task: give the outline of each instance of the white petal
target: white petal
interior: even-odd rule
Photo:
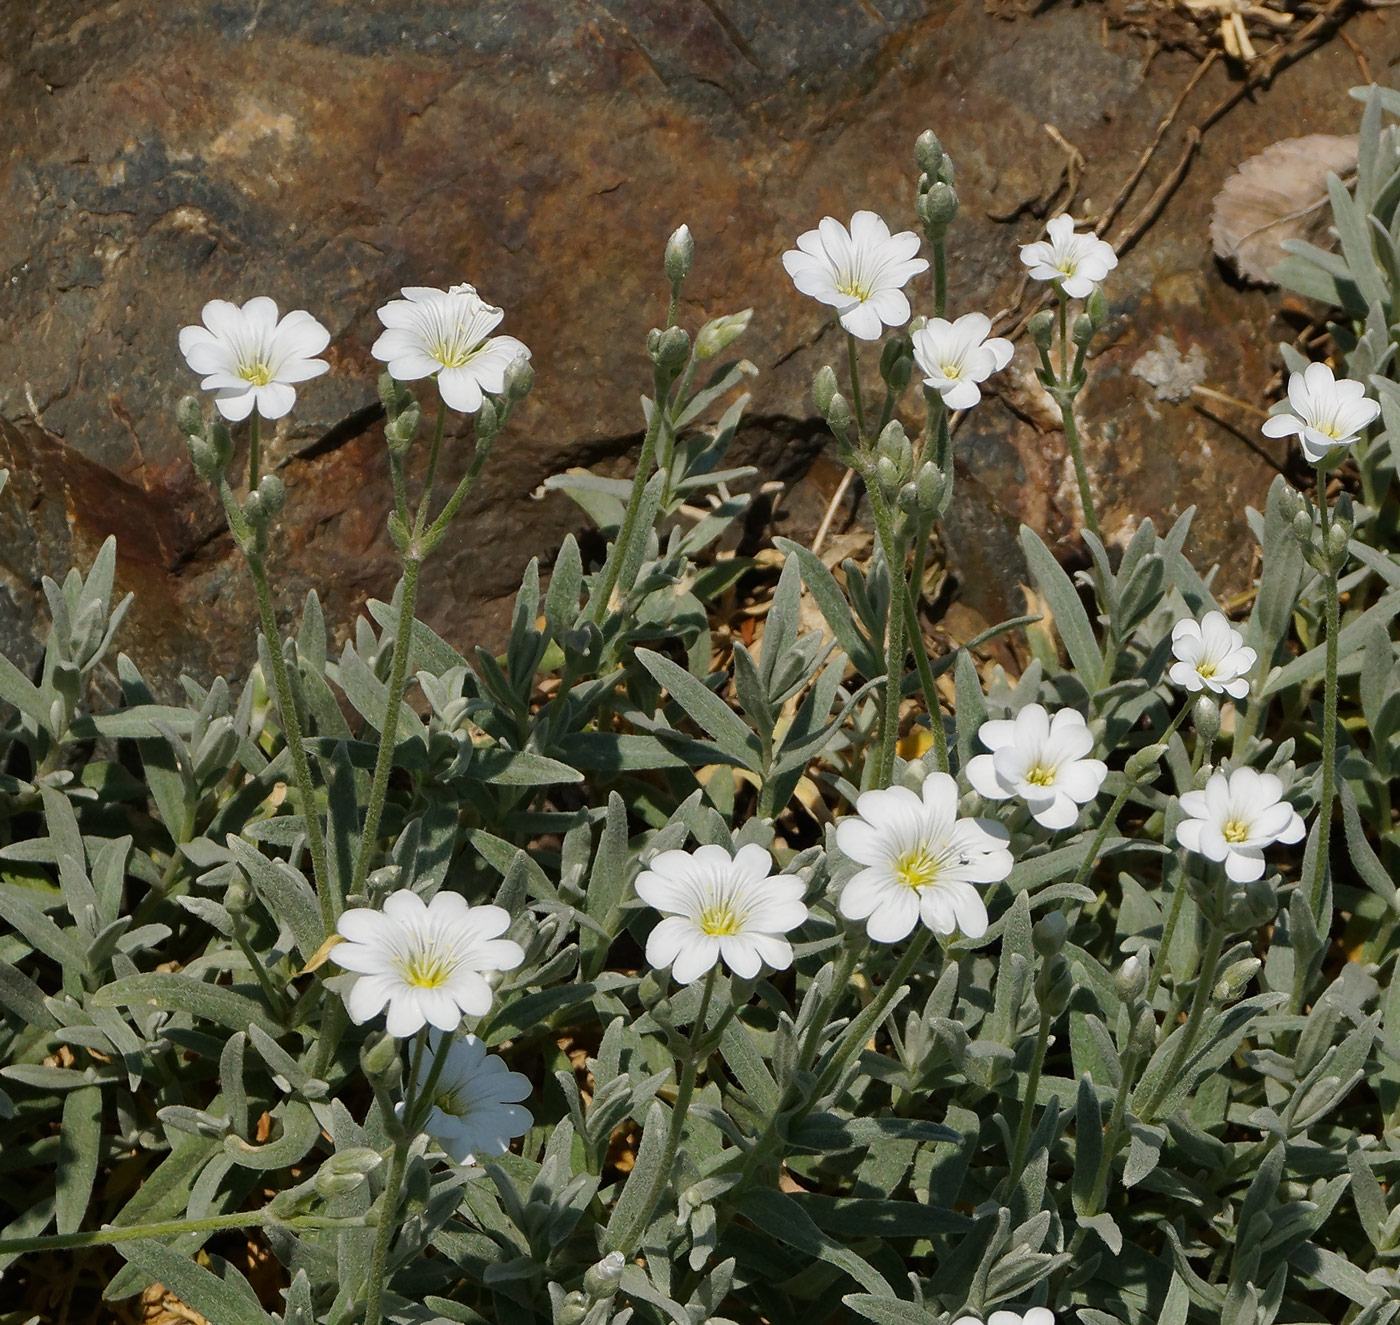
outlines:
[[[914,928],[919,918],[919,906],[917,897],[912,889],[901,888],[896,891],[892,890],[867,920],[867,935],[876,942],[893,943],[905,938]]]
[[[663,919],[651,932],[646,943],[646,959],[653,968],[659,969],[671,966],[682,950],[698,932],[693,923],[684,917],[674,916]]]
[[[695,933],[692,939],[678,955],[672,965],[672,976],[679,984],[689,984],[707,973],[720,956],[719,940],[711,936]]]
[[[879,338],[883,329],[881,319],[877,311],[868,301],[858,305],[853,309],[841,315],[839,320],[843,328],[852,335],[862,340],[874,340]]]
[[[398,983],[391,978],[383,976],[364,976],[355,981],[346,997],[346,1007],[353,1023],[362,1024],[378,1014],[389,1000]]]
[[[451,408],[465,414],[473,414],[481,408],[484,398],[482,389],[473,370],[469,365],[458,368],[443,368],[438,375],[438,386],[441,399]]]
[[[1003,800],[1012,796],[1012,791],[1003,785],[997,776],[993,755],[984,754],[973,757],[968,763],[966,770],[968,780],[974,790],[987,799],[996,800]]]

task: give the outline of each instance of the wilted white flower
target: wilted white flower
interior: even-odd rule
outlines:
[[[510,927],[510,913],[494,905],[471,906],[458,894],[440,890],[429,903],[407,888],[388,896],[381,911],[360,907],[342,913],[337,932],[347,941],[336,946],[332,955],[336,964],[359,975],[345,1000],[353,1022],[362,1024],[388,1006],[386,1029],[400,1039],[413,1034],[427,1022],[442,1030],[456,1030],[463,1015],[479,1017],[489,1012],[493,992],[483,973],[512,970],[521,964],[525,953],[515,941],[498,937]]]
[[[1239,699],[1248,694],[1249,682],[1246,675],[1256,662],[1256,651],[1244,645],[1242,635],[1230,625],[1226,617],[1216,610],[1206,614],[1199,624],[1191,617],[1178,620],[1172,631],[1172,649],[1176,661],[1168,671],[1171,682],[1193,692],[1207,689]]]
[[[981,399],[979,384],[992,374],[1006,367],[1013,355],[1013,344],[1005,338],[987,338],[991,328],[991,320],[981,313],[969,313],[951,323],[941,318],[932,319],[911,337],[915,363],[924,375],[925,385],[940,392],[947,407],[952,410],[966,410],[975,406]]]
[[[203,376],[201,388],[215,392],[215,406],[228,421],[242,421],[256,408],[261,417],[272,421],[288,414],[296,400],[295,384],[328,372],[328,362],[315,357],[329,345],[329,332],[308,311],[296,310],[279,319],[277,304],[270,298],[259,295],[240,307],[226,300],[213,300],[205,304],[201,314],[203,325],[186,326],[179,332],[178,345],[191,370]]]
[[[1188,817],[1176,827],[1177,841],[1186,848],[1216,862],[1224,861],[1227,878],[1240,884],[1260,879],[1264,871],[1263,849],[1276,842],[1291,843],[1301,840],[1305,832],[1303,820],[1283,797],[1283,787],[1279,777],[1244,766],[1227,775],[1217,773],[1211,776],[1203,790],[1187,792],[1179,798],[1182,809]]]
[[[764,963],[776,969],[787,969],[793,958],[791,943],[783,936],[806,921],[809,912],[802,901],[804,883],[794,875],[769,876],[774,860],[763,847],[748,843],[733,856],[717,845],[703,845],[693,852],[674,850],[659,853],[636,881],[637,896],[665,916],[649,935],[646,951],[648,963],[657,968],[669,966],[677,983],[691,983],[708,972],[720,958],[734,974],[746,979],[757,976]]]
[[[1044,706],[1029,703],[1011,720],[990,720],[979,727],[978,738],[991,753],[972,758],[966,771],[971,785],[984,797],[998,801],[1018,796],[1025,801],[1037,823],[1049,829],[1069,828],[1078,818],[1080,806],[1096,798],[1108,771],[1104,761],[1088,757],[1095,742],[1082,715],[1073,709],[1061,709],[1051,718]]]
[[[461,283],[445,291],[435,288],[413,287],[401,289],[402,299],[391,301],[377,311],[386,329],[373,344],[371,353],[386,364],[391,377],[402,382],[436,376],[441,398],[449,407],[470,415],[480,409],[485,395],[504,392],[506,372],[520,356],[529,357],[530,350],[515,337],[489,335],[504,317],[503,311],[483,301],[473,286]]]
[[[1111,245],[1090,233],[1075,233],[1073,219],[1067,214],[1061,214],[1049,220],[1046,229],[1050,239],[1021,245],[1020,257],[1033,279],[1060,283],[1066,294],[1074,298],[1086,298],[1098,282],[1102,281],[1117,264],[1117,256]]]
[[[987,1325],[1054,1325],[1055,1317],[1049,1309],[1037,1306],[1022,1313],[1005,1310],[995,1311],[987,1318]],[[970,1316],[964,1316],[955,1321],[953,1325],[981,1325],[977,1318]]]
[[[530,1096],[532,1088],[529,1078],[508,1069],[502,1058],[488,1052],[480,1040],[470,1034],[452,1041],[432,1095],[432,1105],[422,1127],[458,1165],[474,1165],[479,1155],[491,1157],[506,1153],[512,1139],[525,1135],[533,1124],[533,1114],[519,1103]],[[424,1056],[412,1085],[415,1096],[427,1080],[440,1049],[442,1033],[429,1032],[429,1053]],[[395,1111],[402,1117],[404,1107],[401,1103]]]
[[[1366,397],[1364,383],[1350,379],[1336,379],[1330,367],[1323,363],[1312,363],[1301,373],[1291,373],[1288,386],[1289,411],[1273,414],[1263,422],[1261,431],[1268,437],[1298,436],[1305,456],[1310,463],[1319,463],[1335,448],[1350,445],[1380,413],[1380,403]]]
[[[867,935],[880,942],[893,942],[906,937],[920,920],[934,933],[948,934],[960,929],[968,937],[981,937],[988,927],[987,909],[973,884],[988,884],[1005,878],[1013,867],[1006,829],[990,820],[957,818],[958,793],[955,781],[947,774],[934,772],[924,780],[921,796],[901,786],[862,793],[856,803],[857,815],[843,818],[837,824],[837,844],[847,857],[866,867],[845,885],[838,903],[843,917],[866,921]]]
[[[850,232],[832,217],[823,218],[818,228],[804,233],[796,240],[797,248],[783,253],[783,264],[799,292],[836,308],[842,328],[860,339],[875,340],[881,335],[882,325],[901,326],[910,319],[910,305],[901,288],[914,276],[928,269],[928,260],[916,257],[921,239],[913,230],[892,234],[884,220],[872,211],[857,211],[852,218]]]

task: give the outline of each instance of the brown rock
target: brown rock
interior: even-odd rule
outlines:
[[[251,656],[247,581],[211,502],[190,473],[170,403],[194,384],[174,348],[206,298],[272,294],[283,307],[306,307],[333,328],[332,371],[303,390],[293,423],[269,443],[290,491],[273,553],[284,611],[314,585],[342,623],[368,595],[391,592],[396,566],[382,526],[390,500],[374,405],[374,310],[401,285],[474,281],[534,351],[538,387],[501,443],[426,596],[430,623],[460,643],[497,638],[503,605],[530,554],[548,555],[580,517],[562,497],[533,498],[542,478],[571,464],[619,464],[639,439],[644,331],[662,316],[661,245],[679,220],[691,224],[698,255],[682,313],[690,321],[753,304],[758,310],[741,350],[762,368],[745,446],[769,468],[780,455],[790,474],[815,447],[806,388],[816,367],[843,351],[821,308],[794,293],[780,269],[780,252],[819,217],[872,206],[898,225],[913,225],[911,144],[932,125],[955,157],[964,214],[953,230],[953,311],[1011,307],[1019,279],[1016,251],[1055,206],[1066,155],[1041,127],[1048,123],[1087,160],[1078,203],[1106,206],[1193,69],[1189,54],[1161,53],[1143,77],[1144,46],[1129,33],[1103,34],[1095,9],[1063,6],[1009,24],[988,16],[980,0],[934,7],[914,0],[811,4],[568,0],[462,5],[440,0],[108,0],[43,0],[0,17],[0,113],[18,132],[0,169],[0,315],[12,333],[0,345],[0,413],[14,423],[36,414],[46,432],[6,428],[0,438],[16,473],[2,503],[11,603],[0,603],[0,631],[24,654],[37,575],[119,533],[122,581],[139,595],[120,644],[165,682],[174,669],[242,671]],[[1163,402],[1131,368],[1165,334],[1204,351],[1209,385],[1258,401],[1275,370],[1270,297],[1226,285],[1208,252],[1209,199],[1241,158],[1288,134],[1354,129],[1351,55],[1337,46],[1306,58],[1216,125],[1160,219],[1114,275],[1114,343],[1098,358],[1083,412],[1106,531],[1200,503],[1195,550],[1239,582],[1250,557],[1240,506],[1260,500],[1272,471],[1252,448],[1184,403]],[[1020,519],[1063,538],[1076,514],[1061,435],[1039,427],[1008,390],[1009,407],[989,399],[959,432],[960,491],[948,538],[967,597],[987,617],[1018,607]],[[1381,12],[1354,20],[1377,69],[1400,50],[1395,21]],[[1170,168],[1182,140],[1174,128],[1113,232],[1121,232]],[[1181,116],[1189,125],[1230,89],[1220,67],[1203,79]]]

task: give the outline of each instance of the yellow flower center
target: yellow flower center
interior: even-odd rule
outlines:
[[[452,1115],[461,1115],[465,1113],[464,1103],[459,1099],[457,1087],[452,1087],[438,1090],[433,1099],[433,1104],[444,1113]]]
[[[869,286],[862,283],[856,277],[852,276],[836,284],[836,288],[839,293],[863,302],[870,298],[872,292]]]
[[[1075,273],[1077,266],[1076,260],[1072,257],[1064,257],[1056,264],[1055,269],[1066,276],[1071,276]]]
[[[1027,770],[1025,777],[1025,782],[1038,786],[1051,786],[1055,783],[1057,770],[1053,766],[1037,763]]]
[[[893,874],[896,881],[904,886],[914,890],[933,885],[937,880],[940,870],[940,861],[924,846],[919,846],[900,855],[893,863]]]
[[[1222,829],[1222,834],[1228,843],[1236,844],[1246,841],[1250,835],[1249,825],[1243,821],[1235,819],[1225,823]]]
[[[1197,664],[1198,675],[1204,679],[1212,678],[1216,674],[1217,668],[1217,664],[1213,661],[1207,660],[1203,660]]]
[[[251,384],[259,387],[268,385],[273,379],[272,369],[265,363],[260,361],[241,366],[240,376]]]
[[[410,985],[424,989],[435,989],[446,985],[452,977],[453,965],[432,950],[415,954],[405,963],[402,970],[405,981]]]
[[[471,358],[476,347],[469,338],[470,328],[459,322],[451,332],[446,335],[440,335],[429,347],[429,354],[446,368],[458,368],[464,366]]]
[[[941,365],[943,373],[946,379],[951,380],[960,380],[963,370],[961,363],[955,362]]]
[[[743,924],[743,917],[728,900],[713,903],[703,909],[697,920],[698,926],[704,934],[714,937],[735,935],[741,932]]]

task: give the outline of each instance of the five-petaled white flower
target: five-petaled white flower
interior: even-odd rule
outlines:
[[[1033,279],[1060,283],[1067,296],[1085,299],[1117,264],[1117,256],[1111,245],[1090,233],[1075,233],[1073,217],[1061,214],[1049,220],[1046,229],[1050,239],[1021,245],[1020,257]]]
[[[371,354],[385,363],[393,379],[407,382],[436,375],[440,397],[449,407],[470,415],[481,408],[485,394],[500,394],[505,388],[506,372],[519,357],[529,358],[530,350],[515,337],[489,335],[504,317],[503,311],[483,301],[473,286],[461,283],[445,291],[434,288],[412,287],[401,289],[402,299],[391,301],[377,311],[386,329],[373,344]]]
[[[1229,774],[1213,773],[1203,790],[1187,792],[1180,797],[1181,807],[1188,817],[1176,826],[1176,838],[1181,845],[1216,862],[1224,861],[1227,878],[1239,884],[1258,880],[1264,872],[1263,849],[1276,842],[1295,843],[1304,837],[1304,821],[1283,797],[1283,787],[1279,777],[1244,766]]]
[[[932,319],[911,337],[915,363],[924,375],[925,385],[939,391],[947,407],[952,410],[966,410],[975,406],[981,399],[979,384],[992,374],[1006,367],[1014,354],[1012,342],[1002,338],[988,338],[992,323],[983,313],[969,313],[951,323],[941,318]]]
[[[798,291],[836,309],[843,329],[860,339],[875,340],[881,335],[882,325],[901,326],[909,320],[911,309],[902,287],[914,276],[928,269],[928,260],[916,256],[921,240],[913,230],[892,234],[883,218],[865,210],[854,213],[849,231],[832,217],[823,218],[817,229],[803,233],[796,241],[797,248],[783,253],[783,264]]]
[[[954,779],[936,771],[924,780],[921,796],[901,786],[862,793],[856,803],[857,815],[843,818],[837,823],[837,843],[844,855],[866,867],[847,882],[838,901],[842,916],[865,921],[869,938],[892,943],[906,937],[920,920],[937,935],[959,931],[973,939],[986,933],[989,915],[974,884],[988,884],[1005,878],[1013,867],[1006,829],[992,820],[957,818],[958,792]]]
[[[525,953],[514,940],[498,938],[510,927],[510,913],[494,905],[471,906],[458,894],[440,890],[427,905],[414,891],[403,889],[386,898],[382,911],[359,907],[342,913],[337,932],[347,941],[334,947],[333,961],[359,976],[345,999],[353,1022],[362,1024],[388,1006],[386,1029],[399,1039],[413,1034],[428,1023],[442,1030],[456,1030],[463,1015],[481,1017],[490,1010],[493,990],[482,973],[512,970],[521,964]]]
[[[1175,661],[1169,671],[1169,678],[1175,684],[1193,692],[1208,689],[1216,693],[1225,693],[1236,699],[1242,698],[1250,691],[1247,674],[1256,662],[1256,652],[1243,644],[1243,638],[1222,613],[1213,611],[1206,614],[1199,624],[1192,617],[1178,620],[1172,631],[1172,645]]]
[[[262,295],[249,300],[241,307],[220,298],[206,303],[201,314],[203,325],[186,326],[179,332],[178,345],[191,370],[203,376],[201,388],[215,392],[215,406],[229,421],[242,421],[256,408],[260,417],[273,421],[286,415],[296,402],[295,384],[328,372],[329,363],[316,357],[329,344],[329,332],[308,311],[296,310],[279,319],[277,303]]]
[[[1047,1308],[1038,1307],[1029,1309],[1022,1313],[1005,1310],[994,1311],[987,1319],[987,1325],[1054,1325],[1055,1319],[1054,1314]],[[955,1321],[953,1325],[982,1325],[976,1317],[964,1316]]]
[[[1088,757],[1095,742],[1082,715],[1073,709],[1059,709],[1052,718],[1040,704],[1027,704],[1010,720],[990,720],[979,727],[979,740],[991,753],[971,758],[967,770],[968,781],[983,796],[994,801],[1018,797],[1025,801],[1035,821],[1048,829],[1065,829],[1076,823],[1081,806],[1095,799],[1108,772],[1105,762]]]
[[[736,976],[747,979],[757,976],[763,965],[785,970],[794,958],[791,943],[783,936],[806,921],[809,912],[803,901],[804,883],[794,875],[769,876],[774,862],[766,849],[751,842],[733,855],[718,845],[703,845],[694,851],[672,850],[659,853],[635,882],[637,897],[664,915],[648,937],[646,959],[655,968],[670,966],[674,980],[687,985],[705,974],[721,959]]]
[[[1273,414],[1264,421],[1261,431],[1268,437],[1298,436],[1305,456],[1310,463],[1317,464],[1336,448],[1351,445],[1380,412],[1380,403],[1366,397],[1364,383],[1350,379],[1336,379],[1330,367],[1323,363],[1310,363],[1303,372],[1291,374],[1288,385],[1289,410]]]
[[[432,1105],[422,1127],[457,1165],[475,1165],[478,1155],[490,1157],[506,1154],[512,1139],[525,1135],[533,1124],[533,1114],[519,1102],[528,1099],[533,1088],[527,1076],[509,1070],[501,1058],[487,1052],[484,1044],[472,1034],[451,1041],[432,1095]],[[411,1087],[415,1095],[426,1082],[441,1047],[442,1033],[433,1030],[428,1036],[429,1053],[425,1055]],[[400,1103],[395,1111],[402,1117],[404,1105]]]

